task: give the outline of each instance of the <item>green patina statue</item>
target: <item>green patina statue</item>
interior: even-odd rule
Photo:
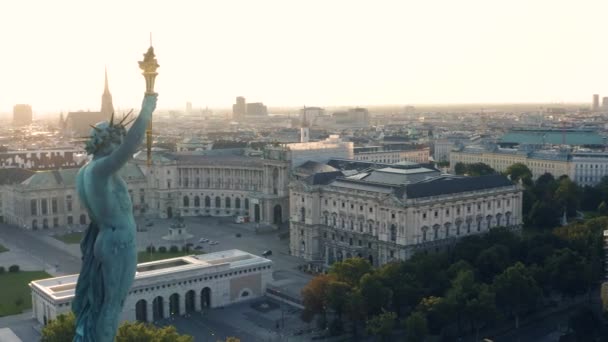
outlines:
[[[113,342],[121,316],[124,302],[134,279],[137,265],[136,236],[136,226],[132,211],[132,204],[126,183],[117,173],[138,149],[143,140],[157,102],[157,94],[153,92],[153,80],[146,79],[147,87],[140,113],[127,133],[125,118],[118,123],[114,123],[114,115],[109,122],[101,122],[92,127],[90,138],[86,145],[86,151],[93,156],[91,161],[81,168],[77,176],[77,189],[80,199],[88,211],[91,221],[85,236],[81,242],[82,264],[72,308],[77,318],[75,342]],[[156,60],[152,58],[157,68]]]

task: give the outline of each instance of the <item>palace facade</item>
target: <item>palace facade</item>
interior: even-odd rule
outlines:
[[[376,170],[370,169],[355,173],[338,171],[316,173],[290,184],[290,203],[291,207],[290,230],[290,253],[322,266],[328,266],[337,261],[356,256],[366,258],[376,267],[394,260],[406,260],[418,251],[439,250],[466,236],[484,233],[495,227],[502,226],[518,230],[522,223],[522,189],[502,175],[471,177],[439,175],[439,171],[407,165],[400,169],[395,166]]]

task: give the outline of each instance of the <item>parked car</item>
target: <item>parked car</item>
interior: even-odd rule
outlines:
[[[200,238],[199,241],[199,243],[205,243],[211,241],[208,239],[204,238]]]
[[[217,241],[210,241],[209,244],[212,245],[216,245],[220,243]]]
[[[249,217],[247,216],[236,216],[235,223],[244,223],[249,222]]]
[[[263,252],[262,255],[263,256],[265,257],[270,256],[272,255],[272,251],[271,250],[267,250]]]
[[[148,222],[144,225],[147,227],[151,227],[155,224],[152,222]]]
[[[201,250],[205,248],[204,247],[200,245],[198,245],[194,248],[197,250]]]

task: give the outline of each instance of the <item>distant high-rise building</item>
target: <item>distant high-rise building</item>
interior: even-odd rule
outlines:
[[[246,106],[246,115],[249,116],[267,116],[268,114],[267,108],[263,103],[259,102],[255,103],[247,103]]]
[[[608,97],[603,97],[602,100],[602,106],[604,109],[608,108]]]
[[[318,123],[316,122],[317,118],[323,116],[325,113],[324,109],[319,107],[305,107],[301,109],[300,110],[300,121],[302,122],[306,122],[310,128],[311,127]]]
[[[236,102],[233,106],[233,119],[239,119],[245,116],[247,112],[247,108],[246,101],[244,97],[240,96],[236,98]]]
[[[599,109],[599,94],[593,94],[592,111],[598,111]]]
[[[186,102],[186,115],[191,115],[192,111],[192,103],[190,102]]]
[[[13,109],[13,124],[16,126],[21,126],[31,124],[33,115],[31,106],[27,104],[16,104]]]

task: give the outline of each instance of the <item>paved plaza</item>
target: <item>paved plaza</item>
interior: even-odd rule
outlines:
[[[159,219],[149,220],[138,218],[138,225],[147,231],[138,232],[137,237],[138,250],[144,250],[149,245],[169,247],[175,245],[180,247],[188,243],[203,247],[202,252],[212,252],[231,249],[238,249],[260,256],[265,250],[272,250],[272,255],[267,258],[273,260],[273,281],[271,285],[292,296],[299,296],[300,290],[313,277],[298,270],[298,266],[305,262],[288,254],[288,240],[279,237],[288,236],[286,227],[280,230],[251,223],[236,224],[231,217],[188,217],[183,219],[187,230],[193,236],[190,240],[168,241],[161,238],[169,233],[169,225],[176,221]],[[291,341],[301,340],[304,336],[293,336],[296,332],[307,329],[308,325],[299,319],[299,310],[264,297],[228,307],[214,309],[188,317],[180,317],[158,323],[175,325],[180,332],[190,334],[196,337],[196,341],[212,341],[229,336],[240,336],[242,341],[275,341],[286,340],[289,335]],[[26,231],[12,226],[0,225],[0,242],[11,250],[0,254],[0,265],[19,264],[23,269],[32,270],[43,269],[54,276],[80,272],[80,253],[78,244],[66,244],[52,237],[53,234],[61,235],[77,229],[68,229],[64,228],[39,231]],[[31,312],[20,315],[0,318],[0,328],[9,327],[24,341],[32,340],[41,328],[31,316]],[[216,245],[197,242],[202,238],[218,241]]]

